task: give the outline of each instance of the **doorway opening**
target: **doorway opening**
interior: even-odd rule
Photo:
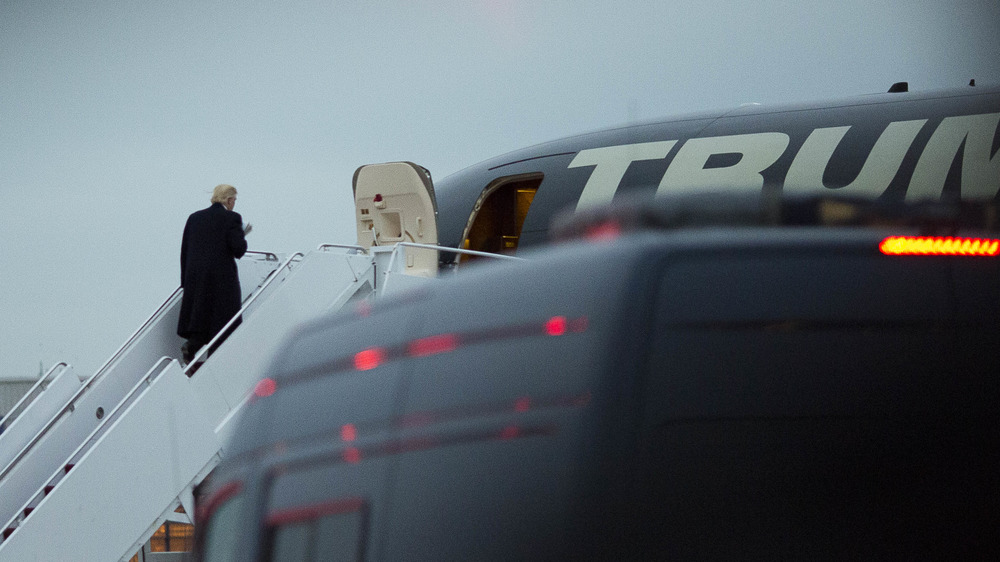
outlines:
[[[485,252],[504,254],[512,254],[516,253],[524,221],[536,193],[543,179],[543,173],[533,173],[500,178],[492,182],[485,188],[477,201],[465,230],[463,248]],[[473,260],[477,256],[461,255],[461,262]]]

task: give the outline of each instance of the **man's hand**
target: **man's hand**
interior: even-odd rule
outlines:
[[[243,231],[244,235],[245,235],[249,234],[252,230],[252,225],[251,223],[247,223],[244,228]]]

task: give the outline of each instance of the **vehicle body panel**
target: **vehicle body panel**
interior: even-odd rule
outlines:
[[[1000,504],[1000,443],[993,407],[1000,395],[995,376],[1000,335],[996,312],[970,303],[1000,300],[1000,271],[995,260],[885,257],[876,248],[884,233],[873,229],[717,229],[630,236],[609,245],[572,244],[533,253],[529,262],[478,267],[414,294],[314,321],[292,336],[271,369],[276,391],[249,405],[241,434],[243,453],[221,464],[207,493],[240,478],[255,506],[240,531],[259,556],[307,544],[305,535],[350,537],[348,555],[370,560],[447,559],[854,557],[997,552],[991,516]],[[380,350],[374,366],[356,360],[370,350]]]

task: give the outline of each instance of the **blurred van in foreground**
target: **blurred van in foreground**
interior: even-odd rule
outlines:
[[[1000,271],[995,204],[893,206],[822,199],[757,203],[744,199],[711,198],[583,213],[555,230],[577,239],[529,254],[523,262],[479,266],[393,299],[372,303],[307,324],[292,335],[255,391],[225,460],[200,492],[197,557],[202,562],[260,560],[822,559],[979,558],[998,553],[997,515],[1000,504]]]

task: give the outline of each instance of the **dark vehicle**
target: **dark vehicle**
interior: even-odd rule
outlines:
[[[818,559],[986,558],[1000,550],[996,521],[1000,500],[1000,360],[1000,243],[982,230],[995,226],[997,206],[939,205],[898,206],[826,200],[758,204],[717,200],[690,208],[676,202],[583,216],[556,229],[589,237],[534,252],[524,262],[481,266],[397,298],[317,319],[291,336],[258,386],[225,459],[201,491],[197,558],[205,562],[240,560]],[[976,229],[959,228],[971,216]]]

